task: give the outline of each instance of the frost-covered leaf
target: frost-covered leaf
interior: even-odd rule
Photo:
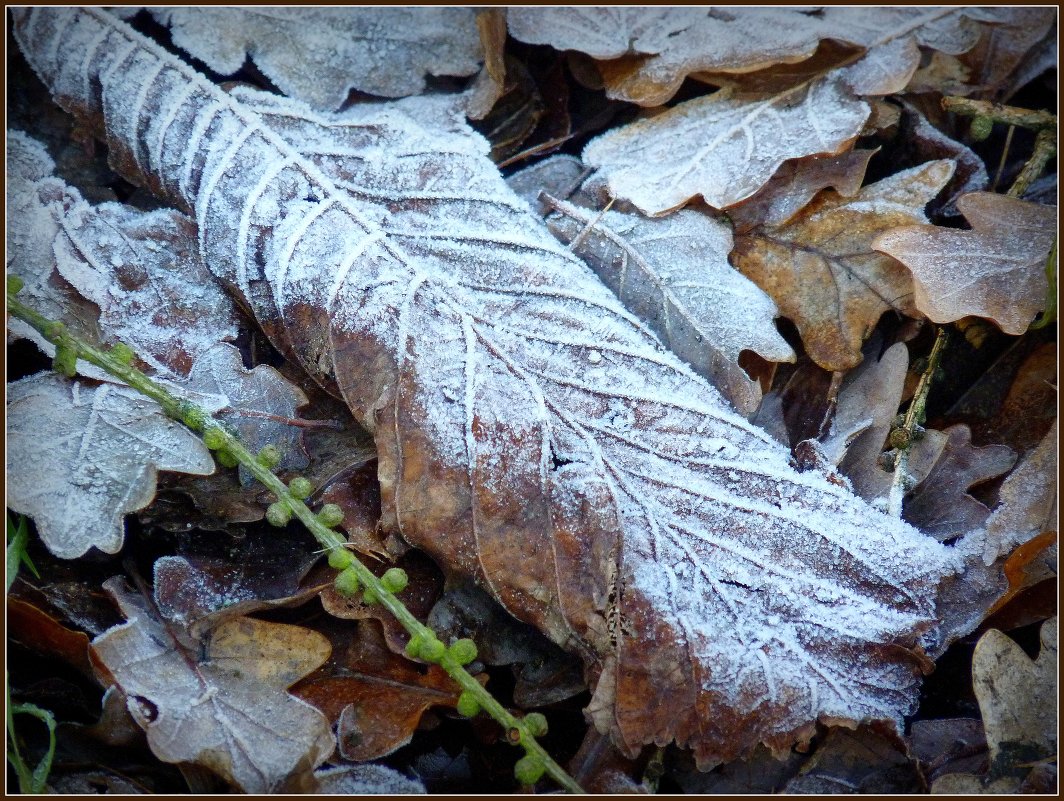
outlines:
[[[973,446],[971,442],[971,434],[967,425],[959,424],[946,429],[943,433],[947,436],[943,451],[926,477],[905,499],[903,513],[906,520],[920,528],[924,533],[942,540],[963,535],[981,527],[991,513],[987,507],[968,493],[970,487],[1005,473],[1015,464],[1016,454],[1004,445]]]
[[[1058,10],[1050,6],[1002,6],[970,8],[968,13],[987,23],[982,38],[976,46],[962,55],[962,59],[972,70],[970,82],[980,95],[1007,102],[1007,92],[1021,87],[1022,83],[1011,83],[1011,78],[1029,52],[1047,38],[1051,44],[1055,44],[1056,37],[1053,33],[1054,24],[1057,20]],[[1052,47],[1052,66],[1056,66],[1056,48]]]
[[[650,216],[666,213],[700,194],[711,207],[726,208],[748,198],[760,189],[787,159],[816,154],[837,154],[856,138],[869,114],[868,105],[850,95],[837,79],[825,77],[773,95],[745,95],[725,89],[684,103],[663,113],[608,132],[589,143],[582,156],[585,163],[602,171],[614,196],[629,201]]]
[[[568,199],[579,187],[584,178],[589,172],[577,157],[559,153],[527,167],[509,176],[505,181],[512,191],[527,202],[534,211],[543,211],[539,197],[542,192],[557,198]]]
[[[1057,682],[1057,617],[1044,622],[1041,631],[1041,650],[1036,659],[1030,659],[1016,642],[998,630],[992,628],[977,642],[972,659],[972,682],[979,705],[992,761],[992,770],[1006,772],[1019,763],[1029,763],[1054,755],[1057,747],[1057,719],[1054,701]]]
[[[14,175],[9,174],[8,197],[18,212],[7,221],[11,245],[8,268],[28,281],[27,298],[39,312],[64,321],[85,304],[65,288],[67,283],[99,309],[98,332],[81,325],[76,331],[104,343],[126,342],[155,373],[186,375],[196,359],[220,341],[236,337],[236,309],[200,260],[194,223],[170,209],[144,212],[114,202],[91,207],[76,190],[51,175],[54,167],[41,146],[23,134],[14,131],[7,136],[14,155]]]
[[[604,7],[527,7],[510,9],[507,16],[509,32],[517,40],[533,44],[546,44],[558,50],[575,50],[599,59],[613,59],[624,55],[659,53],[669,48],[675,36],[707,16],[706,10],[694,8]]]
[[[546,203],[556,212],[547,219],[549,229],[564,243],[569,244],[635,316],[645,322],[672,351],[712,382],[743,416],[754,414],[761,399],[760,387],[737,365],[741,350],[751,349],[770,362],[794,361],[795,354],[773,325],[777,310],[772,300],[726,261],[733,244],[731,229],[724,223],[699,211],[683,210],[659,219],[612,211],[600,216],[596,211],[551,198]]]
[[[403,795],[426,794],[427,790],[421,781],[407,777],[395,769],[383,765],[369,763],[357,765],[348,765],[316,771],[313,775],[315,782],[311,792],[320,795]]]
[[[873,240],[882,232],[915,222],[925,222],[924,206],[935,197],[953,174],[953,161],[937,160],[906,170],[864,187],[852,198],[844,198],[829,190],[785,226],[758,228],[737,237],[732,263],[774,299],[782,314],[795,322],[807,352],[819,365],[829,370],[846,370],[861,362],[861,345],[884,312],[893,310],[912,316],[917,314],[912,302],[912,279],[902,264],[873,250]]]
[[[784,162],[767,183],[751,197],[728,210],[728,214],[738,231],[748,230],[758,225],[777,226],[785,224],[806,206],[820,190],[831,187],[842,197],[853,197],[861,188],[869,160],[878,151],[858,149],[835,156],[809,156]]]
[[[436,7],[316,8],[221,8],[150,8],[157,20],[169,27],[175,44],[224,76],[238,72],[249,56],[259,68],[282,92],[320,110],[335,110],[345,102],[351,89],[386,97],[400,97],[424,92],[426,75],[468,76],[477,71],[481,60],[479,39],[473,9]]]
[[[178,628],[157,619],[143,597],[127,589],[120,577],[104,583],[127,620],[93,640],[91,652],[106,679],[118,686],[128,698],[127,708],[146,733],[152,752],[164,762],[192,763],[211,769],[249,794],[277,792],[296,776],[310,772],[330,755],[336,745],[326,719],[314,708],[284,690],[327,660],[332,649],[326,637],[301,627],[246,618],[231,619],[212,631],[202,642],[182,636]]]
[[[1007,334],[1022,334],[1044,306],[1047,290],[1046,263],[1057,229],[1057,209],[993,193],[977,192],[960,197],[956,206],[972,226],[971,232],[926,225],[901,227],[885,232],[874,241],[873,247],[903,262],[913,274],[916,307],[936,323],[951,322],[966,316],[979,316],[991,319]]]
[[[475,579],[510,611],[584,657],[595,689],[587,714],[629,756],[649,742],[679,741],[705,764],[731,758],[765,741],[778,747],[809,736],[819,717],[900,720],[917,702],[915,666],[940,647],[934,604],[938,583],[959,566],[954,553],[900,521],[886,518],[815,471],[799,473],[790,468],[788,451],[728,408],[714,389],[667,350],[575,256],[559,245],[505,184],[487,157],[488,145],[440,105],[415,104],[360,109],[337,118],[319,117],[297,103],[244,90],[223,94],[187,66],[100,9],[15,9],[15,33],[31,63],[66,107],[105,123],[122,168],[143,173],[160,194],[195,212],[206,262],[261,317],[283,319],[291,351],[311,374],[337,383],[356,418],[373,432],[378,450],[385,530],[400,533],[448,570]]]
[[[276,446],[283,455],[278,470],[300,470],[309,464],[302,441],[302,429],[293,423],[297,417],[297,409],[308,402],[306,395],[295,385],[286,379],[273,367],[261,364],[250,370],[244,368],[239,349],[221,342],[202,355],[192,368],[186,386],[198,392],[219,397],[220,410],[215,417],[229,424],[235,429],[244,444],[253,454],[268,444]],[[240,465],[241,482],[245,487],[255,481],[250,473]]]
[[[45,372],[8,385],[7,406],[7,443],[8,507],[33,518],[43,542],[57,556],[68,559],[79,557],[94,546],[107,553],[117,553],[124,540],[124,515],[147,506],[155,494],[157,469],[205,475],[215,470],[211,454],[196,436],[164,415],[158,405],[131,390],[107,384],[94,388],[71,382],[55,374]]]

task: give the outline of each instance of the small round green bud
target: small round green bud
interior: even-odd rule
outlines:
[[[337,527],[344,520],[344,514],[342,509],[337,504],[329,503],[322,506],[317,516],[318,521],[323,525],[329,528]]]
[[[52,321],[45,325],[43,333],[46,338],[53,340],[62,336],[66,333],[66,325],[60,321]]]
[[[345,549],[341,548],[335,548],[329,551],[328,562],[329,566],[337,570],[343,570],[350,566],[354,560],[352,554]]]
[[[258,453],[256,457],[257,462],[264,467],[271,470],[277,467],[280,463],[282,459],[282,455],[279,449],[273,445],[265,445]]]
[[[462,716],[473,718],[481,711],[480,703],[470,691],[465,691],[460,694],[456,704],[456,709]]]
[[[73,378],[76,374],[76,364],[77,358],[76,351],[66,347],[58,346],[53,360],[53,369],[57,372],[68,377]]]
[[[419,657],[426,662],[437,663],[442,659],[447,650],[445,645],[433,635],[431,638],[427,638],[423,641],[419,650]]]
[[[895,428],[889,433],[888,442],[891,448],[898,450],[904,450],[910,446],[913,438],[911,432],[904,428]]]
[[[189,402],[186,401],[181,403],[180,410],[181,418],[183,423],[190,428],[196,431],[202,431],[206,424],[209,416],[200,408]]]
[[[534,785],[542,776],[545,769],[545,765],[541,758],[537,756],[529,754],[519,760],[516,764],[514,770],[514,774],[519,783],[526,786]]]
[[[216,455],[217,460],[223,467],[230,468],[236,467],[239,463],[239,459],[227,450],[219,450]]]
[[[289,490],[292,496],[297,499],[303,500],[309,497],[313,494],[314,488],[313,483],[306,478],[298,475],[289,482]]]
[[[409,640],[405,647],[405,652],[409,657],[414,659],[419,658],[420,649],[424,639],[421,634],[416,634]]]
[[[226,442],[226,438],[223,432],[219,428],[211,427],[206,430],[203,435],[203,443],[211,450],[218,450],[224,447]]]
[[[350,596],[354,596],[358,591],[360,587],[360,582],[356,571],[349,567],[340,572],[333,583],[336,589],[341,595]]]
[[[523,721],[530,734],[535,737],[541,737],[547,733],[548,729],[548,723],[546,717],[541,713],[533,712],[524,716]]]
[[[292,512],[288,505],[282,502],[274,502],[268,507],[266,513],[266,519],[272,525],[278,527],[286,526],[290,521],[292,516]]]
[[[467,665],[476,659],[477,655],[477,647],[473,640],[466,638],[458,640],[451,644],[449,651],[452,658],[461,665]]]
[[[387,570],[381,578],[381,582],[388,591],[394,594],[402,591],[408,585],[408,576],[405,570],[393,567]]]
[[[23,279],[16,275],[8,275],[6,281],[6,285],[8,294],[17,295],[25,286]]]
[[[375,589],[368,586],[364,589],[362,600],[365,605],[372,605],[378,603],[380,599]]]
[[[981,142],[988,138],[992,131],[994,123],[992,119],[986,116],[978,115],[972,120],[969,131],[969,135],[972,140],[976,142]]]
[[[131,365],[135,357],[135,353],[130,346],[123,342],[119,342],[110,347],[110,355],[126,366]]]

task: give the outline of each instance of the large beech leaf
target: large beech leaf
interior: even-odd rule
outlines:
[[[165,416],[157,404],[126,388],[107,384],[94,388],[71,382],[58,375],[45,372],[7,385],[7,443],[8,507],[33,518],[43,542],[57,556],[68,559],[79,557],[94,546],[107,553],[119,552],[124,540],[124,515],[149,505],[155,494],[157,469],[204,475],[214,472],[212,455],[195,435]]]
[[[732,259],[737,268],[773,297],[782,314],[795,322],[810,358],[827,370],[850,369],[861,361],[861,345],[884,312],[893,310],[916,316],[912,300],[912,279],[902,264],[873,250],[873,240],[882,232],[914,222],[925,222],[924,207],[941,189],[953,173],[953,161],[939,160],[903,171],[864,187],[851,199],[829,191],[782,227],[759,227],[737,237]]]
[[[551,198],[546,204],[556,212],[547,221],[549,229],[563,242],[571,245],[633,314],[646,321],[666,346],[713,383],[742,414],[750,417],[757,409],[761,396],[760,387],[737,366],[741,350],[751,349],[769,361],[794,361],[794,353],[772,323],[778,312],[774,303],[763,291],[730,265],[726,258],[732,247],[732,231],[724,222],[694,210],[682,210],[663,218],[646,218],[641,215],[610,211],[604,214]]]
[[[470,76],[480,65],[480,42],[472,8],[238,8],[177,7],[149,9],[156,19],[169,27],[175,44],[224,76],[238,72],[248,56],[282,92],[321,110],[339,109],[352,89],[386,97],[400,97],[425,91],[425,75]]]
[[[90,650],[105,679],[118,686],[128,698],[127,709],[146,733],[153,753],[165,762],[194,763],[211,769],[250,794],[276,792],[297,775],[308,773],[330,755],[335,743],[326,719],[315,709],[284,690],[328,660],[332,647],[324,636],[301,627],[246,618],[229,619],[200,641],[184,636],[180,628],[163,622],[150,610],[146,599],[128,590],[120,577],[104,583],[128,620],[94,639]]]
[[[293,353],[324,382],[335,379],[354,415],[376,436],[385,528],[400,533],[451,571],[473,577],[514,614],[583,656],[595,688],[588,714],[630,755],[649,742],[679,741],[707,764],[733,757],[764,740],[780,747],[809,734],[818,717],[895,720],[916,707],[918,646],[938,652],[934,600],[938,583],[959,565],[951,551],[900,521],[884,517],[819,473],[792,470],[786,449],[729,409],[714,389],[667,350],[575,256],[560,246],[509,190],[487,157],[488,145],[436,102],[361,108],[336,118],[315,117],[305,106],[244,90],[228,95],[106,13],[95,9],[16,9],[16,34],[30,62],[64,104],[107,133],[115,164],[196,215],[206,261],[260,316],[278,315]]]
[[[726,208],[755,194],[787,159],[822,153],[837,154],[856,138],[870,113],[868,105],[852,96],[835,77],[826,77],[774,94],[740,94],[727,89],[683,103],[661,114],[607,132],[588,144],[582,156],[586,163],[601,170],[613,194],[652,216],[666,213],[700,194],[711,207]]]
[[[902,227],[882,234],[873,242],[873,247],[903,262],[913,273],[916,307],[936,323],[949,322],[971,315],[990,318],[1008,334],[1022,334],[1045,304],[1047,290],[1046,263],[1057,231],[1057,208],[992,193],[978,192],[961,196],[956,206],[974,228],[970,232],[927,225]]]

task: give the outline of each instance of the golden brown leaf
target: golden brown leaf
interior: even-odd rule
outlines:
[[[902,264],[873,250],[872,243],[880,233],[912,222],[926,221],[922,209],[940,191],[953,173],[953,163],[942,159],[906,170],[861,189],[852,199],[830,191],[784,226],[758,228],[737,237],[732,257],[734,265],[769,294],[784,315],[795,322],[809,355],[826,370],[846,370],[861,362],[861,345],[884,312],[892,310],[915,317],[911,278]]]

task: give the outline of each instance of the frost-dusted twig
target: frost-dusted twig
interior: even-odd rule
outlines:
[[[1041,174],[1050,160],[1056,153],[1056,134],[1054,129],[1044,129],[1037,134],[1032,155],[1024,165],[1019,174],[1006,194],[1012,197],[1021,198],[1027,189]]]
[[[913,398],[905,415],[902,425],[890,432],[889,443],[896,451],[892,482],[888,498],[888,513],[897,517],[901,516],[904,497],[909,488],[907,465],[909,450],[925,417],[926,404],[930,388],[935,376],[948,335],[945,328],[939,328],[936,339],[927,360],[927,366],[922,373]]]
[[[482,709],[505,728],[508,742],[523,747],[527,755],[516,764],[517,779],[532,785],[544,772],[571,793],[583,793],[581,787],[552,759],[535,738],[546,731],[545,718],[534,713],[518,719],[497,701],[463,666],[477,657],[472,641],[460,640],[446,648],[432,629],[419,622],[396,595],[407,583],[400,570],[379,579],[347,547],[347,539],[331,527],[340,522],[325,510],[315,515],[302,499],[309,496],[306,479],[296,478],[287,487],[267,466],[277,460],[252,454],[239,439],[201,407],[176,396],[131,365],[133,355],[128,346],[117,346],[106,352],[69,333],[63,323],[52,321],[19,301],[13,296],[20,286],[8,286],[7,311],[30,325],[56,346],[55,369],[72,376],[77,359],[94,364],[158,403],[167,415],[202,436],[207,446],[243,466],[278,498],[268,514],[271,522],[287,522],[287,515],[295,515],[330,555],[329,564],[338,569],[337,588],[350,594],[362,587],[366,602],[379,603],[393,615],[411,636],[407,649],[409,656],[440,665],[462,689],[458,711],[472,716]]]

